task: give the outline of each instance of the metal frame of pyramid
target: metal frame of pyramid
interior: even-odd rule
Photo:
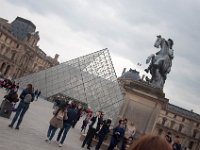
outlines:
[[[26,86],[28,83],[32,83],[35,88],[41,90],[41,95],[47,98],[56,94],[60,93],[78,100],[82,102],[87,103],[94,111],[101,110],[104,112],[107,117],[117,118],[119,111],[124,99],[119,85],[117,79],[117,78],[112,62],[109,51],[108,49],[104,49],[99,51],[83,56],[70,60],[61,64],[39,72],[17,79],[17,82],[19,82],[21,87]]]

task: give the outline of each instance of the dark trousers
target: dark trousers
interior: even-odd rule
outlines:
[[[122,141],[122,145],[120,150],[125,150],[126,148],[127,142],[128,144],[128,139],[124,137]]]
[[[118,140],[113,136],[112,136],[110,144],[107,150],[113,150],[116,146],[118,144]]]
[[[61,144],[63,144],[65,140],[66,136],[68,132],[71,127],[71,124],[65,123],[64,124],[62,130],[61,128],[58,134],[57,140],[59,143],[59,140]],[[61,136],[61,134],[62,135],[62,139]],[[60,140],[61,137],[61,141]]]
[[[104,140],[105,136],[106,135],[99,135],[99,139],[95,149],[98,150],[99,150]]]
[[[50,125],[49,126],[47,134],[48,139],[51,141],[54,136],[57,129],[57,128],[54,127]]]
[[[82,147],[84,147],[87,142],[88,147],[90,147],[92,142],[92,140],[96,132],[96,129],[92,128],[89,128],[89,129],[85,138],[83,142]]]
[[[22,121],[25,114],[29,107],[29,104],[21,101],[20,102],[17,108],[16,113],[11,123],[11,125],[12,127],[17,120],[18,118],[18,121],[16,127],[19,127]]]

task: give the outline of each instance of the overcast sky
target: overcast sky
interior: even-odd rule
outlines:
[[[53,57],[56,53],[60,54],[59,61],[63,62],[101,49],[108,48],[110,52],[117,75],[120,76],[123,68],[128,68],[136,69],[140,71],[146,68],[145,60],[149,55],[158,51],[153,45],[156,39],[156,35],[162,35],[165,39],[172,38],[174,41],[174,47],[175,57],[173,61],[172,70],[168,76],[165,84],[164,91],[172,104],[200,113],[200,79],[199,81],[200,73],[199,69],[200,61],[200,56],[199,52],[200,42],[200,21],[198,16],[200,13],[200,0],[175,0],[171,1],[165,0],[55,0],[44,0],[40,1],[36,0],[0,0],[0,17],[4,18],[12,22],[18,16],[25,18],[32,21],[36,25],[40,35],[39,47],[49,55]],[[142,64],[141,68],[137,65],[138,62]]]

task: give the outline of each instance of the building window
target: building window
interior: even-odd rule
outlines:
[[[174,115],[174,118],[178,117],[176,116],[178,115]]]
[[[193,134],[192,137],[195,138],[197,134],[197,130],[193,130]]]
[[[4,63],[1,65],[0,72],[2,72],[3,71],[6,65],[6,63]]]
[[[181,132],[184,126],[181,124],[179,127],[178,132]]]
[[[193,148],[194,142],[192,141],[190,141],[188,148],[191,149]]]
[[[162,123],[163,127],[164,126],[167,120],[166,118],[163,118]]]
[[[186,121],[185,120],[184,116],[182,119],[182,122]]]
[[[174,120],[173,122],[172,120],[171,123],[170,127],[172,130],[175,124]]]
[[[8,65],[4,73],[4,75],[8,75],[6,74],[8,73],[10,69],[10,65]]]
[[[17,43],[16,48],[19,48],[19,44],[18,45]]]
[[[13,54],[12,52],[11,60],[14,60],[14,58],[16,54],[15,51]]]
[[[197,123],[196,125],[197,129],[199,127],[199,123]]]

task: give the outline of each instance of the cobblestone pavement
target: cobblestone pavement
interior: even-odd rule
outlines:
[[[51,119],[52,115],[52,103],[46,101],[42,99],[37,100],[39,101],[34,101],[30,106],[24,117],[24,119],[20,127],[20,130],[10,129],[8,126],[10,123],[15,113],[13,113],[10,119],[5,119],[7,118],[0,117],[0,150],[55,150],[59,149],[72,150],[78,150],[82,149],[81,146],[82,142],[80,140],[80,129],[79,131],[81,121],[79,121],[79,123],[75,129],[70,129],[67,136],[64,144],[62,148],[59,148],[55,141],[57,134],[55,136],[51,144],[49,144],[45,142],[47,131],[49,124],[49,120]],[[5,96],[5,91],[1,89],[0,90],[0,104],[3,99],[4,94]]]

